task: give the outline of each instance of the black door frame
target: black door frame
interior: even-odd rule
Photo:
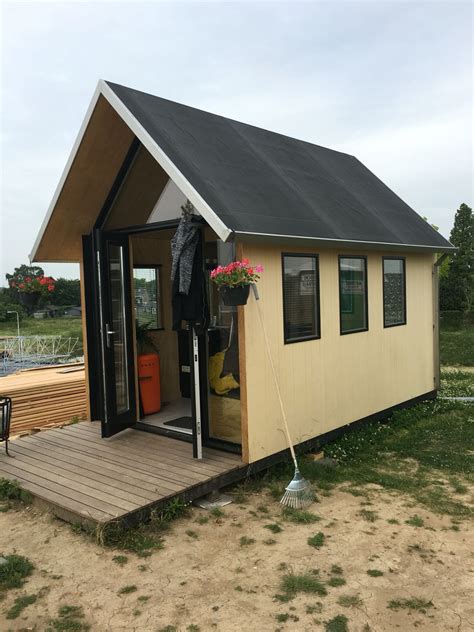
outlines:
[[[83,236],[85,292],[86,302],[87,336],[91,414],[93,419],[103,420],[105,404],[103,400],[104,385],[107,380],[102,380],[104,360],[101,356],[99,326],[101,320],[99,301],[94,298],[99,296],[100,286],[97,270],[97,264],[95,259],[91,262],[91,252],[97,251],[104,236],[111,233],[128,238],[135,235],[178,227],[180,219],[173,219],[141,225],[136,225],[115,229],[109,233],[96,227],[91,235]],[[207,332],[198,335],[199,357],[199,370],[202,446],[241,454],[241,445],[219,439],[209,437],[208,381],[208,336]],[[193,456],[197,457],[196,433],[189,435],[148,425],[142,421],[137,421],[135,428],[143,431],[170,436],[174,438],[193,443]],[[194,391],[195,380],[194,371],[192,335],[190,331],[191,390],[193,394],[191,398],[193,423],[196,424],[196,415]],[[201,226],[202,231],[207,224],[203,218],[193,218],[192,221]],[[204,249],[204,234],[200,245]],[[135,367],[133,362],[133,371],[135,380]],[[139,407],[139,402],[134,403]],[[86,257],[86,249],[89,253]]]

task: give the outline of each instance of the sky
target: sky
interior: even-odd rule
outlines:
[[[9,2],[1,1],[1,222],[0,283],[4,283],[5,273],[26,262],[99,78],[106,79],[219,114],[355,155],[415,210],[449,236],[455,211],[463,201],[473,206],[473,5],[469,2],[447,1],[293,2],[79,2]],[[79,276],[76,264],[43,264],[47,274],[72,278]]]

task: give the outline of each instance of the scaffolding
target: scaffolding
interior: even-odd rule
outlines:
[[[12,336],[0,338],[0,370],[4,376],[19,370],[66,363],[76,359],[74,353],[78,348],[79,338],[69,337],[37,335],[33,336]]]

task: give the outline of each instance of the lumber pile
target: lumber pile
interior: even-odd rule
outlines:
[[[11,397],[12,401],[11,436],[22,434],[26,432],[44,429],[68,423],[75,419],[86,419],[86,391],[84,366],[79,364],[69,364],[43,368],[20,371],[14,374],[0,378],[0,394]]]

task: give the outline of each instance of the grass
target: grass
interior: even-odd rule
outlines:
[[[424,526],[424,521],[421,517],[416,514],[415,515],[406,520],[405,523],[411,526],[413,526],[419,528]]]
[[[218,518],[222,518],[225,516],[225,512],[221,509],[218,507],[214,507],[210,512],[213,517]]]
[[[332,565],[330,570],[331,574],[338,575],[342,575],[343,573],[343,568],[338,565]]]
[[[375,569],[368,569],[367,572],[368,575],[372,577],[379,577],[384,575],[384,574],[381,570]]]
[[[445,366],[472,366],[474,355],[474,324],[470,324],[451,326],[442,324],[440,330],[440,356],[441,364]]]
[[[354,595],[343,595],[338,598],[337,603],[343,607],[352,608],[352,607],[357,608],[361,607],[364,603],[358,594]]]
[[[358,515],[368,522],[374,522],[378,519],[378,515],[376,511],[367,510],[365,509],[361,509],[358,513]]]
[[[188,537],[192,539],[198,539],[199,537],[198,533],[196,531],[189,529],[185,532]]]
[[[474,397],[474,375],[472,371],[454,370],[441,370],[441,395],[445,397]]]
[[[255,543],[256,541],[254,538],[250,538],[246,536],[242,536],[240,539],[240,546],[247,546]]]
[[[90,626],[83,621],[84,615],[82,607],[78,606],[64,605],[59,608],[58,617],[52,620],[50,620],[49,625],[46,629],[46,632],[85,632],[90,630]]]
[[[74,355],[79,356],[83,354],[81,318],[67,318],[63,317],[42,319],[36,319],[32,317],[25,317],[20,323],[20,334],[26,336],[40,335],[49,336],[61,336],[64,338],[78,338],[78,345],[74,351]],[[17,328],[16,319],[11,319],[13,320],[0,323],[0,336],[17,336]]]
[[[405,609],[418,611],[424,614],[430,608],[434,607],[433,602],[420,598],[413,597],[408,599],[398,599],[389,601],[387,608],[396,610],[401,609]]]
[[[147,557],[155,551],[164,548],[163,533],[169,529],[173,521],[188,515],[189,511],[189,506],[180,499],[173,499],[162,509],[153,513],[147,522],[131,528],[127,528],[117,522],[112,522],[107,524],[94,534],[100,544],[136,554],[142,557]]]
[[[325,536],[322,532],[318,532],[318,533],[308,538],[307,543],[311,546],[318,549],[322,547],[324,544],[325,540]]]
[[[113,557],[112,560],[113,561],[120,566],[124,566],[128,561],[128,557],[124,555],[117,555]]]
[[[0,566],[0,594],[10,589],[21,588],[34,569],[34,565],[25,557],[16,554],[6,555],[0,554],[7,562],[1,565]]]
[[[136,585],[127,585],[118,590],[118,595],[123,595],[130,594],[137,591],[138,589]]]
[[[273,523],[269,524],[263,525],[265,526],[263,527],[269,530],[273,533],[280,533],[282,530],[281,526],[276,523]]]
[[[282,577],[281,584],[281,589],[283,593],[288,599],[292,599],[299,593],[317,594],[323,596],[327,594],[327,590],[323,583],[317,579],[314,575],[308,573],[306,574],[297,575],[292,573],[287,573]]]
[[[289,508],[285,508],[282,512],[282,516],[285,520],[290,521],[296,523],[307,524],[317,522],[321,520],[320,517],[308,511]]]
[[[344,615],[338,615],[326,623],[325,624],[325,632],[348,632],[348,618]]]
[[[16,598],[13,605],[9,609],[6,614],[6,619],[12,620],[18,618],[25,608],[32,604],[36,602],[38,596],[34,594],[30,595],[21,596]]]
[[[334,483],[342,483],[350,481],[352,485],[376,484],[388,490],[411,495],[416,502],[435,512],[460,517],[472,516],[472,508],[458,496],[454,498],[448,486],[439,484],[439,479],[455,477],[461,485],[474,481],[474,472],[469,446],[474,443],[474,426],[471,422],[474,406],[445,400],[438,400],[422,403],[412,408],[395,412],[389,423],[373,422],[356,431],[347,433],[325,447],[325,452],[340,463],[336,468],[319,468],[308,459],[301,459],[302,475],[313,481],[324,480]],[[371,511],[362,509],[360,515],[366,519],[376,518]]]
[[[327,584],[332,587],[339,587],[346,584],[346,580],[343,577],[339,576],[333,576],[328,580]]]

